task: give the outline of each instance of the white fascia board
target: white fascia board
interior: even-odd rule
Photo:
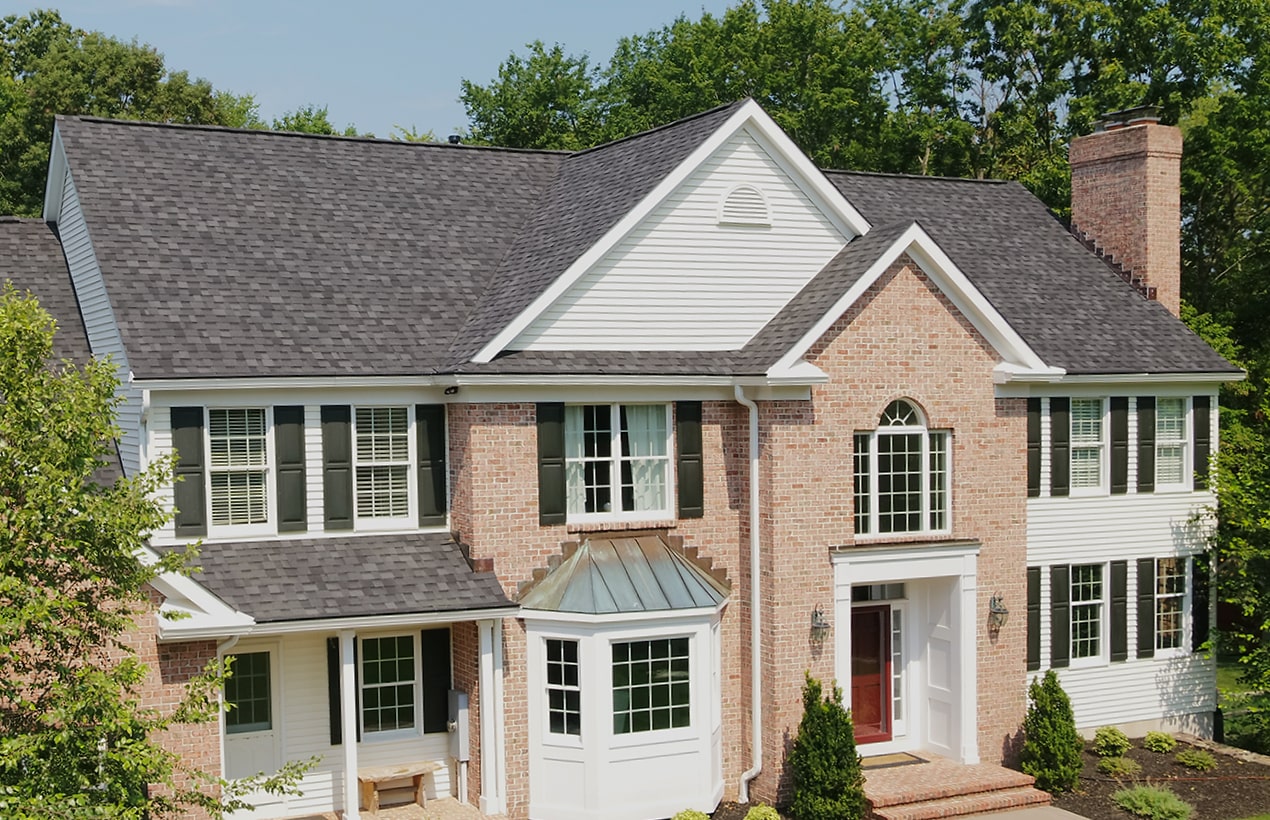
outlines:
[[[164,639],[223,636],[249,633],[255,622],[250,616],[233,608],[190,577],[165,571],[149,582],[157,591],[174,602],[161,605],[158,621],[159,638]],[[157,553],[147,547],[137,552],[137,557],[144,565],[153,566],[159,561]],[[164,612],[180,614],[184,617],[174,620],[163,617]],[[188,602],[189,606],[182,606],[178,601]]]
[[[823,370],[808,362],[800,360],[787,367],[781,367],[780,363],[774,366],[764,377],[740,377],[735,379],[735,383],[745,386],[809,386],[828,383],[830,377]]]
[[[1217,385],[1245,380],[1247,374],[1241,371],[1240,373],[1203,372],[1172,374],[1132,373],[1110,374],[1063,374],[1059,379],[1045,379],[1031,373],[1012,374],[1006,379],[1007,383],[1023,386],[1037,384],[1046,385],[1051,384],[1068,386],[1079,385],[1117,385],[1138,384],[1151,385],[1174,384],[1192,384]]]
[[[515,606],[501,608],[479,609],[429,613],[410,613],[390,615],[315,619],[296,621],[283,621],[258,624],[252,631],[252,637],[348,630],[388,629],[409,626],[467,622],[518,617],[520,610]]]
[[[1020,378],[997,384],[996,395],[1003,397],[1079,396],[1091,397],[1106,396],[1111,391],[1117,395],[1186,396],[1202,393],[1213,393],[1222,384],[1240,380],[1242,376],[1224,373],[1198,373],[1170,374],[1127,373],[1123,374],[1091,374],[1066,376],[1052,380]]]
[[[472,358],[475,363],[487,363],[510,344],[589,270],[600,261],[730,138],[743,128],[749,126],[752,134],[760,135],[778,163],[797,172],[793,179],[816,193],[839,223],[857,236],[866,233],[870,226],[864,218],[800,150],[755,101],[749,99],[724,123],[587,251],[570,265],[555,281]]]
[[[43,218],[46,223],[58,223],[65,185],[65,175],[67,164],[64,148],[58,127],[55,122],[51,145],[43,208]]]
[[[1004,360],[1022,370],[1050,375],[1061,373],[1045,364],[919,224],[914,222],[890,246],[768,373],[777,372],[794,367],[805,354],[830,328],[885,272],[902,255],[907,253]]]
[[[316,376],[312,377],[252,377],[161,379],[132,378],[132,384],[140,389],[156,391],[238,390],[280,390],[314,388],[320,389],[429,387],[451,382],[431,376]]]

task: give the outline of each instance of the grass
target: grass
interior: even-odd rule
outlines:
[[[1219,691],[1225,695],[1241,694],[1249,690],[1247,685],[1240,681],[1239,677],[1244,667],[1235,659],[1219,659],[1217,666],[1217,684]]]

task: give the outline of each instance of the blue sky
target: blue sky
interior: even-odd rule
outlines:
[[[723,0],[520,0],[357,0],[337,3],[318,0],[55,0],[32,4],[0,0],[0,16],[23,14],[37,7],[57,8],[69,24],[150,45],[166,56],[166,66],[208,79],[215,88],[254,95],[266,120],[308,103],[328,106],[332,123],[341,128],[349,123],[385,138],[396,125],[434,131],[439,139],[466,125],[466,116],[458,97],[462,78],[485,84],[496,75],[499,62],[534,39],[563,44],[568,52],[590,54],[594,63],[607,61],[619,37],[661,27],[682,13],[697,19],[703,10],[718,14],[731,4]]]

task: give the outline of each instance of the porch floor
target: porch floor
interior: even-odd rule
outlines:
[[[890,820],[924,820],[932,818],[968,815],[986,811],[1000,811],[1049,803],[1049,795],[1034,789],[1031,776],[993,764],[962,764],[937,756],[921,753],[921,762],[865,769],[865,791],[875,817]]]
[[[413,803],[394,805],[382,808],[376,813],[371,813],[364,810],[359,813],[361,818],[379,820],[486,820],[492,818],[503,820],[504,815],[484,815],[474,806],[462,803],[451,796],[427,800],[426,806],[422,807]],[[342,820],[344,812],[334,812],[294,818],[290,820]]]

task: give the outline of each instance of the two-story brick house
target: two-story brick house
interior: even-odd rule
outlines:
[[[1195,651],[1207,624],[1201,510],[1213,503],[1206,467],[1216,440],[1216,388],[1240,374],[1177,321],[1178,132],[1150,121],[1123,122],[1073,145],[1076,239],[1018,184],[819,171],[752,100],[581,153],[506,150],[59,118],[42,225],[18,222],[31,249],[59,242],[92,354],[113,356],[124,376],[120,454],[125,473],[176,450],[173,523],[150,539],[155,551],[202,539],[201,573],[156,585],[156,602],[187,617],[153,622],[138,637],[157,664],[230,654],[238,658],[223,721],[186,740],[199,760],[230,778],[318,754],[300,797],[261,801],[258,817],[356,809],[359,768],[424,759],[444,763],[426,786],[519,818],[655,818],[736,796],[775,799],[788,782],[783,761],[799,720],[804,670],[843,685],[864,755],[910,751],[971,763],[1003,761],[1016,745],[1030,670],[1060,668],[1083,727],[1120,723],[1206,730],[1215,704],[1212,661]],[[450,689],[469,696],[467,713],[451,714]]]

